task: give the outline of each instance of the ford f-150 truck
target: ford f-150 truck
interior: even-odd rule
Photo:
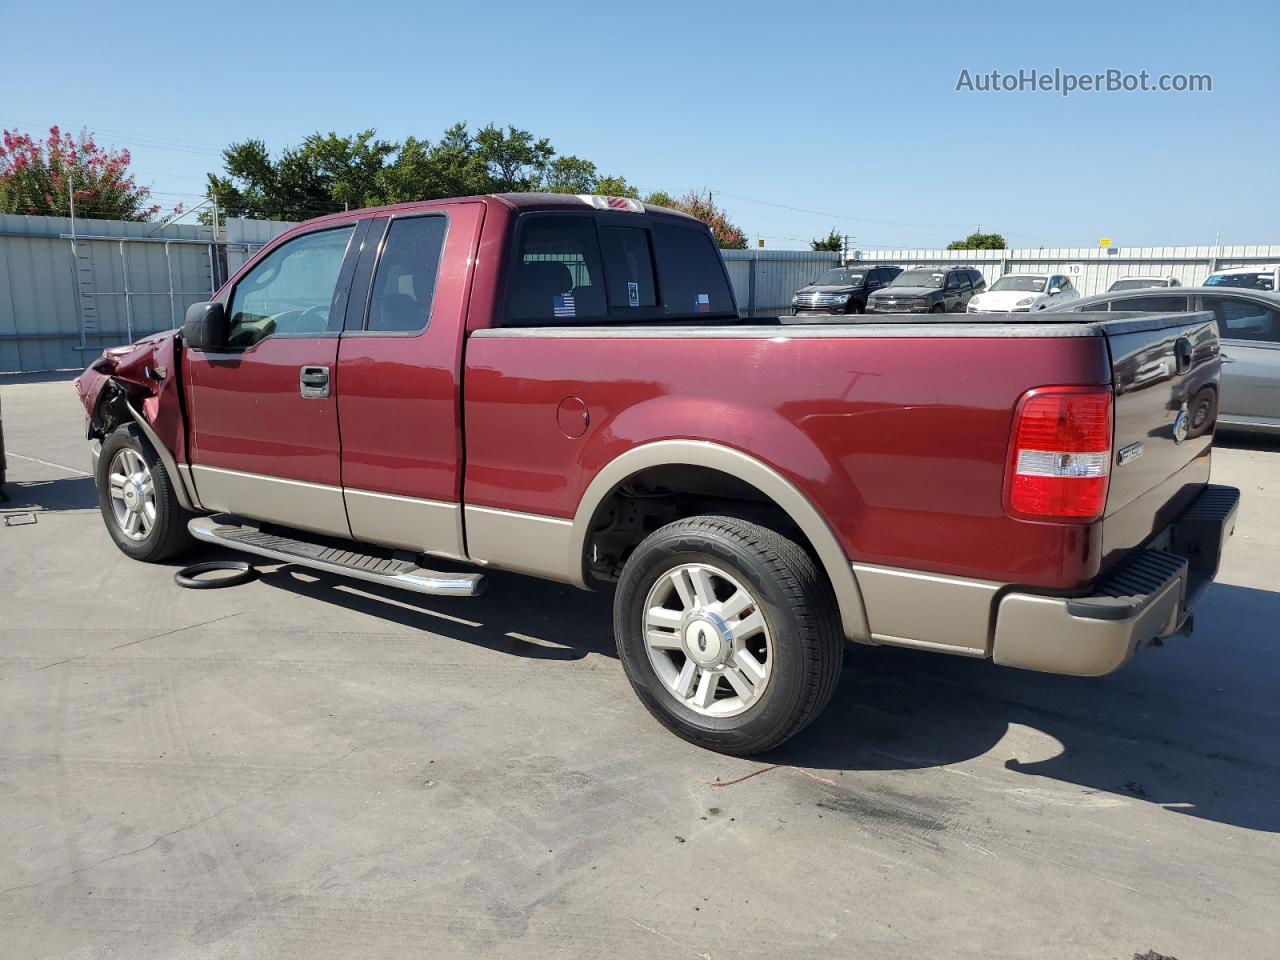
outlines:
[[[169,559],[196,541],[433,595],[477,596],[491,567],[614,592],[614,628],[622,665],[640,700],[670,730],[698,744],[741,755],[768,749],[803,728],[833,696],[846,641],[933,650],[1062,674],[1102,675],[1123,665],[1138,647],[1190,628],[1192,606],[1215,574],[1223,541],[1233,528],[1238,491],[1209,484],[1212,422],[1191,429],[1185,400],[1219,378],[1218,336],[1209,314],[879,316],[838,324],[790,325],[740,319],[724,264],[705,225],[681,214],[628,199],[540,194],[472,197],[342,213],[295,226],[256,254],[209,302],[192,305],[183,328],[105,352],[79,379],[105,525],[122,552],[145,562]]]

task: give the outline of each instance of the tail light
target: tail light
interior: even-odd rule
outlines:
[[[1063,386],[1032,389],[1023,395],[1016,408],[1006,486],[1006,508],[1012,516],[1033,520],[1087,523],[1102,517],[1106,502],[1112,456],[1113,392],[1096,388]]]

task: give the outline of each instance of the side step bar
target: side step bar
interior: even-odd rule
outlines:
[[[483,592],[485,581],[482,573],[448,573],[425,569],[410,561],[365,554],[260,531],[252,527],[222,524],[214,517],[196,517],[189,522],[189,531],[198,540],[288,563],[403,589],[422,594],[473,598]]]

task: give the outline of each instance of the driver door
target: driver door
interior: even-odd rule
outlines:
[[[186,348],[183,357],[192,475],[202,506],[251,518],[344,537],[350,535],[341,488],[335,371],[338,345],[351,275],[366,222],[314,230],[294,237],[272,249],[218,298],[225,303],[231,329],[227,348],[214,352]]]

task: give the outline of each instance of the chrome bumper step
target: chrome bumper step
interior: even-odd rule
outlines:
[[[197,517],[188,522],[189,530],[196,539],[275,560],[429,595],[473,597],[483,592],[485,581],[483,574],[442,572],[425,569],[410,561],[363,553],[262,531],[253,527],[222,523],[215,517]]]

